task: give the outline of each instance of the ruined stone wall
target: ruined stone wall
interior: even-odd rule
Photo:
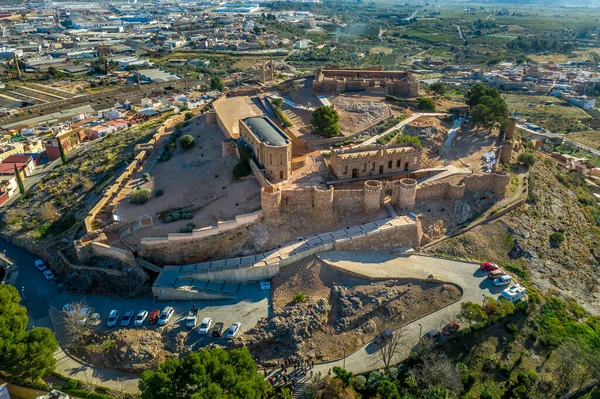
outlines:
[[[458,199],[463,197],[465,192],[465,188],[464,184],[455,185],[448,182],[435,182],[418,186],[416,192],[416,201],[426,201],[444,199]]]
[[[500,198],[504,197],[509,176],[504,173],[492,173],[488,174],[472,174],[467,176],[458,184],[454,184],[447,182],[436,182],[419,185],[416,192],[416,201],[443,199],[457,200],[462,198],[465,194],[470,192],[490,190]]]
[[[363,212],[364,202],[364,193],[362,189],[358,189],[354,190],[335,190],[334,195],[334,209],[336,213],[341,214],[345,214],[357,212]]]
[[[364,90],[372,92],[381,92],[397,96],[406,97],[418,97],[419,82],[413,77],[411,73],[400,71],[385,71],[381,69],[331,69],[321,68],[317,72],[313,81],[313,93],[341,93],[345,91],[359,91]]]
[[[98,256],[102,256],[118,260],[122,262],[126,263],[130,265],[136,265],[135,257],[131,251],[112,246],[105,244],[97,242],[92,242],[88,245],[90,245],[93,253]]]
[[[488,174],[472,174],[467,176],[462,180],[465,185],[465,191],[468,192],[478,191],[491,190],[499,197],[503,197],[508,183],[509,177],[507,173],[492,173]]]
[[[208,125],[212,125],[216,123],[217,123],[217,115],[215,111],[213,110],[211,111],[210,111],[205,114],[206,116],[205,123]]]

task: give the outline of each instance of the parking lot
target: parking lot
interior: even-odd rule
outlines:
[[[97,331],[120,329],[149,329],[153,330],[172,329],[183,331],[190,331],[186,339],[186,344],[203,346],[224,341],[224,337],[218,338],[212,338],[212,327],[207,335],[198,335],[197,330],[203,318],[208,317],[212,318],[214,324],[220,322],[224,324],[222,334],[233,322],[241,322],[241,327],[236,337],[240,336],[246,331],[255,326],[259,319],[268,315],[270,293],[269,290],[261,290],[260,285],[256,283],[242,286],[237,300],[185,301],[155,302],[151,295],[135,299],[112,298],[76,295],[65,292],[61,293],[49,303],[53,324],[61,341],[65,339],[64,331],[61,321],[62,306],[67,303],[77,302],[83,300],[92,312],[98,312],[101,318],[99,324],[94,327]],[[121,326],[122,316],[128,311],[132,311],[135,318],[140,310],[151,312],[156,309],[161,310],[168,306],[174,307],[175,313],[166,325],[150,324],[146,320],[142,327],[135,327],[133,321],[127,326]],[[192,329],[186,327],[185,318],[194,304],[199,309],[196,327]],[[110,312],[116,308],[119,312],[119,318],[115,327],[107,327],[106,323]]]

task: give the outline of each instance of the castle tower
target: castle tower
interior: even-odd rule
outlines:
[[[517,122],[516,118],[509,118],[510,122],[509,126],[506,131],[504,139],[507,140],[512,140],[514,136],[515,131]]]
[[[381,200],[382,190],[383,186],[381,182],[374,180],[367,180],[364,184],[364,211],[367,213],[372,213],[376,212],[380,209],[381,205]]]
[[[266,186],[261,189],[261,207],[264,213],[265,217],[279,217],[281,210],[281,205],[282,193],[280,189],[276,186]]]
[[[398,204],[401,209],[405,211],[411,211],[415,208],[416,192],[417,184],[416,180],[409,178],[405,178],[400,180],[400,184],[399,197]]]
[[[502,141],[502,146],[500,152],[500,162],[502,163],[506,163],[506,164],[510,163],[512,155],[512,148],[513,146],[512,141],[506,140]]]
[[[313,206],[315,217],[324,222],[332,219],[333,213],[334,187],[332,186],[327,190],[323,190],[313,187]]]

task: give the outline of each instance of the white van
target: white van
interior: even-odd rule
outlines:
[[[524,298],[525,298],[526,294],[526,288],[519,284],[516,284],[502,291],[500,298],[503,298],[509,301],[514,303],[519,301]]]

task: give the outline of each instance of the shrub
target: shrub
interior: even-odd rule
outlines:
[[[149,173],[144,173],[142,176],[143,180],[147,182],[150,181],[150,177]]]
[[[508,332],[513,335],[514,335],[519,332],[519,328],[515,323],[509,322],[507,322],[504,326],[507,332]]]
[[[183,135],[179,141],[179,144],[182,149],[191,149],[194,145],[194,138],[190,135]]]
[[[77,388],[78,384],[78,382],[77,380],[69,379],[67,381],[67,388],[72,389],[73,389]]]
[[[235,179],[239,179],[246,176],[250,175],[251,171],[251,169],[248,163],[244,162],[239,162],[233,169],[233,176]]]
[[[171,215],[173,219],[173,221],[177,221],[181,219],[181,213],[177,212],[173,212]]]
[[[185,120],[187,121],[195,117],[194,113],[190,112],[186,112],[184,116]]]
[[[170,216],[166,216],[164,220],[165,223],[171,223],[173,220],[172,216],[168,215]]]
[[[149,189],[145,188],[135,188],[130,194],[130,202],[134,204],[144,204],[149,199],[151,195],[151,191]]]
[[[191,226],[184,226],[186,227],[186,231],[189,233],[191,233],[193,231],[193,227]]]
[[[193,228],[197,227],[196,226],[194,223],[190,222],[186,225],[192,227]]]
[[[164,193],[165,192],[161,189],[159,189],[155,191],[155,197],[161,197]]]
[[[274,108],[274,110],[278,117],[282,123],[284,127],[289,127],[293,126],[293,124],[289,119],[283,112],[280,108]]]
[[[534,153],[529,151],[519,154],[518,161],[518,162],[524,165],[529,167],[534,165],[536,161],[536,157]]]
[[[485,390],[480,394],[480,399],[493,399],[493,396],[489,391]]]
[[[181,226],[179,230],[181,234],[182,233],[187,233],[187,226]]]
[[[565,239],[565,236],[563,232],[557,231],[555,232],[553,232],[550,236],[550,242],[555,246],[560,246]]]
[[[426,110],[435,111],[435,103],[429,98],[418,98],[417,101],[417,108],[420,110]]]
[[[405,135],[399,135],[396,141],[399,144],[403,144],[410,145],[416,148],[421,148],[422,144],[419,138],[415,136]]]
[[[306,302],[307,298],[305,294],[303,293],[298,293],[294,295],[293,301],[297,303],[302,303]]]
[[[283,99],[281,98],[275,98],[271,99],[271,104],[275,107],[279,108],[283,103]]]
[[[354,381],[354,388],[359,391],[362,391],[366,389],[367,380],[365,376],[359,375],[361,376],[357,376]]]
[[[184,218],[187,219],[192,219],[193,217],[193,213],[186,213]]]

